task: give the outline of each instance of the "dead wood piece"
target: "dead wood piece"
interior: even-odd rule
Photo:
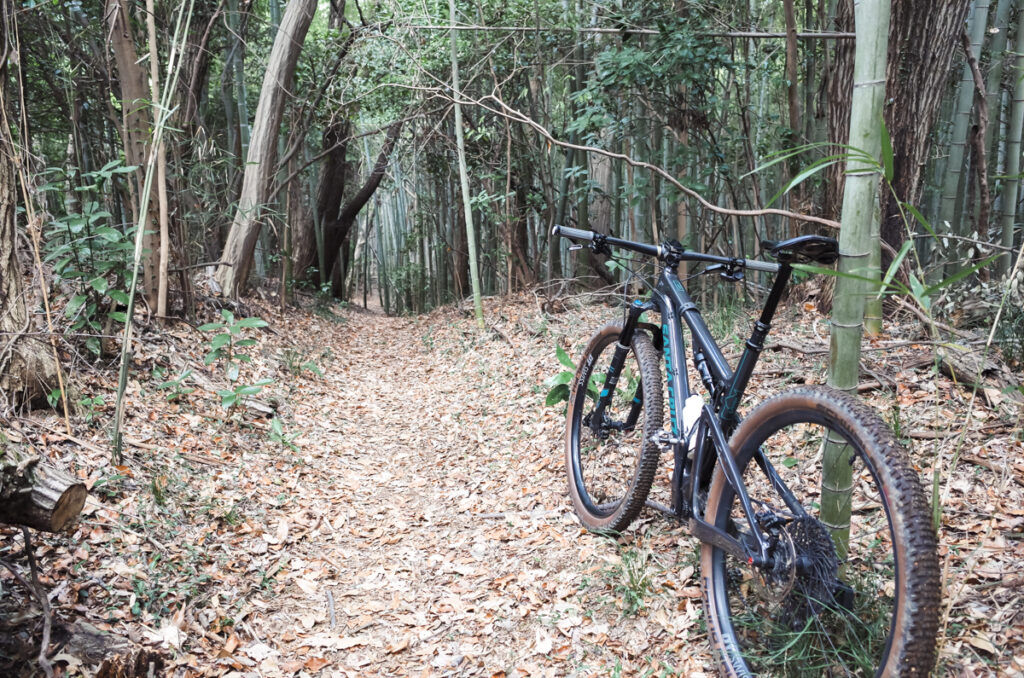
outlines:
[[[779,351],[785,349],[804,354],[812,355],[817,354],[825,354],[829,352],[829,349],[825,348],[814,348],[802,346],[794,343],[784,341],[780,341],[765,347],[766,350],[775,351]]]
[[[39,457],[22,451],[12,446],[8,446],[0,455],[0,522],[31,527],[35,529],[55,533],[63,530],[75,522],[83,507],[88,493],[83,483]]]
[[[876,390],[883,388],[881,382],[877,380],[872,381],[860,383],[857,387],[857,392],[861,394]]]
[[[502,339],[511,346],[515,348],[512,341],[505,332],[501,330],[498,326],[492,323],[488,323],[488,328]]]
[[[157,652],[142,648],[104,659],[96,674],[96,678],[149,678],[153,676],[160,676],[164,674],[165,664],[163,657]]]
[[[935,353],[941,372],[963,387],[979,389],[990,406],[998,405],[997,401],[1005,398],[1019,405],[1024,405],[1024,395],[1019,391],[1020,381],[1008,368],[987,356],[979,350],[972,350],[956,344],[945,344],[936,348]]]
[[[891,296],[888,298],[892,299],[901,307],[915,315],[924,324],[935,329],[940,329],[946,332],[968,340],[976,338],[973,334],[963,331],[930,317],[923,311],[916,306],[909,303],[898,296]]]

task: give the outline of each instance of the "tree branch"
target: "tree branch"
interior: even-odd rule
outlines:
[[[667,171],[653,164],[636,160],[626,155],[591,146],[574,144],[558,140],[544,126],[492,96],[488,96],[483,99],[468,101],[499,115],[506,115],[519,122],[531,127],[552,144],[567,148],[593,153],[620,160],[632,166],[642,168],[660,175],[680,191],[698,201],[698,203],[708,210],[725,215],[752,217],[772,215],[808,222],[816,223],[834,229],[840,229],[840,223],[828,219],[779,209],[741,210],[730,209],[712,204],[695,191],[683,185]],[[502,110],[497,110],[483,103],[487,98],[495,101]]]

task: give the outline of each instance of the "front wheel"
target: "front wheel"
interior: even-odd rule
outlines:
[[[781,394],[759,405],[737,428],[730,443],[757,516],[757,524],[770,543],[771,567],[756,567],[707,544],[702,545],[701,562],[709,634],[723,676],[927,676],[934,663],[940,599],[939,565],[929,509],[917,476],[889,429],[872,410],[847,394],[823,387],[806,387]],[[754,543],[735,492],[719,468],[712,479],[705,518],[743,543]]]
[[[565,450],[570,495],[576,512],[584,526],[593,531],[616,532],[624,530],[641,511],[651,487],[661,452],[653,439],[663,426],[663,401],[659,356],[646,333],[638,330],[634,334],[623,367],[611,389],[606,382],[608,371],[622,328],[618,323],[610,323],[599,329],[584,351],[574,380],[568,408]],[[610,391],[610,400],[602,413],[596,410],[597,403],[606,390]]]

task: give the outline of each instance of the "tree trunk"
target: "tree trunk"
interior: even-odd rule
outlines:
[[[885,107],[885,121],[893,147],[894,178],[891,190],[880,194],[882,220],[880,231],[882,239],[898,251],[906,237],[907,228],[898,201],[916,204],[921,198],[923,169],[927,163],[932,131],[942,99],[953,56],[969,5],[969,0],[896,0],[892,3],[886,76],[886,90],[890,104]],[[829,82],[829,139],[841,143],[849,137],[849,118],[852,82],[853,45],[846,41],[838,41]],[[842,167],[835,165],[830,177],[825,213],[834,216],[838,213]],[[837,13],[835,30],[849,30],[852,25],[852,6],[849,0],[841,0]]]
[[[474,304],[474,310],[478,327],[482,330],[485,326],[482,305],[479,273],[476,252],[476,236],[473,224],[470,200],[470,191],[465,153],[462,112],[460,101],[462,95],[460,90],[457,43],[455,30],[450,30],[450,54],[453,94],[455,98],[454,108],[458,166],[466,232],[466,241],[469,259],[469,265]],[[449,0],[449,18],[451,27],[455,25],[455,7],[454,0]]]
[[[306,277],[313,282],[313,277],[305,274],[318,264],[318,257],[314,218],[324,225],[336,223],[340,211],[346,182],[347,166],[346,155],[350,126],[348,120],[342,119],[333,121],[325,127],[322,137],[322,152],[326,152],[321,170],[316,199],[316,208],[311,218],[302,224],[301,232],[295,240],[294,267],[300,278]]]
[[[885,99],[886,39],[889,34],[889,0],[858,0],[855,5],[857,43],[855,60],[849,145],[867,152],[871,159],[881,156],[881,132],[879,123]],[[852,160],[847,167],[840,236],[840,253],[839,268],[841,272],[864,276],[872,247],[869,237],[873,221],[878,219],[876,201],[881,173],[875,165]],[[859,361],[866,285],[853,278],[837,277],[832,323],[828,385],[849,392],[855,392],[859,376]],[[846,461],[842,445],[827,445],[824,451],[821,506],[821,520],[833,531],[841,561],[845,556],[845,544],[849,534],[850,506],[848,489],[851,485],[851,467]]]
[[[285,103],[304,40],[317,6],[316,0],[292,0],[288,5],[271,51],[256,112],[238,207],[224,249],[216,278],[225,296],[236,298],[244,291],[262,224],[262,208],[269,198],[270,187],[276,167],[277,141]]]
[[[375,163],[363,185],[341,209],[331,210],[334,205],[328,205],[328,215],[321,215],[324,231],[324,252],[325,270],[329,272],[333,271],[342,247],[347,245],[352,227],[359,213],[374,194],[386,174],[388,163],[401,131],[402,123],[398,122],[392,125],[389,129],[382,148]],[[344,294],[341,285],[335,285],[333,291],[336,295]],[[340,271],[342,281],[345,276],[345,271]],[[334,217],[330,218],[331,211],[334,211]]]
[[[45,401],[45,397],[57,383],[57,365],[48,345],[37,337],[19,336],[36,329],[28,315],[22,289],[23,281],[17,254],[16,220],[19,194],[14,160],[17,148],[13,140],[11,131],[5,119],[0,132],[0,338],[0,405],[6,410],[22,403]],[[0,63],[0,100],[7,103],[8,61]],[[0,23],[0,44],[9,44],[6,20]],[[10,0],[2,0],[4,17],[14,16]]]
[[[1024,8],[1018,11],[1018,22],[1015,40],[1015,83],[1007,139],[1007,154],[1006,176],[1001,199],[1001,244],[1012,251],[1014,244],[1014,233],[1016,209],[1020,182],[1022,129],[1024,125],[1024,79],[1020,75],[1024,66]],[[1012,262],[1012,252],[1006,252],[1001,254],[996,263],[996,270],[999,275],[1005,275],[1010,269]]]
[[[999,111],[1003,69],[1006,62],[1014,56],[1006,51],[1008,40],[1009,18],[1012,0],[998,0],[990,47],[989,52],[989,69],[986,80],[986,95],[990,121],[984,140],[991,176],[996,173],[996,158],[998,154],[992,139],[998,141],[998,136],[994,134],[1001,117]]]
[[[965,63],[958,88],[952,135],[942,190],[938,227],[963,235],[969,233],[969,229],[965,227],[963,216],[965,212],[962,196],[963,188],[966,184],[963,179],[963,171],[975,94],[975,84],[970,65]],[[981,46],[987,24],[989,0],[975,0],[969,27],[971,55],[975,60],[980,58]],[[959,266],[954,262],[949,262],[954,270]]]
[[[120,0],[107,0],[105,13],[110,23],[109,39],[114,52],[119,78],[123,119],[123,140],[127,164],[135,166],[135,222],[147,231],[143,236],[143,247],[146,252],[141,280],[143,293],[153,308],[157,306],[159,244],[155,233],[158,226],[151,221],[156,211],[152,206],[152,194],[142,196],[152,124],[148,111],[149,100],[151,95],[146,86],[146,76],[136,51],[134,37],[125,4]]]
[[[72,476],[54,467],[39,457],[26,454],[12,446],[8,446],[0,452],[0,523],[23,525],[39,530],[56,533],[73,524],[81,512],[88,493],[84,484]]]

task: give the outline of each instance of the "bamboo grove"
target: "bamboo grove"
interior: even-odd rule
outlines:
[[[6,58],[4,106],[13,152],[24,171],[16,191],[19,229],[37,215],[42,257],[58,280],[56,304],[89,353],[108,353],[105,337],[126,317],[135,235],[142,228],[139,298],[154,315],[190,317],[198,294],[237,296],[258,285],[290,304],[300,292],[381,305],[388,313],[415,313],[470,296],[474,257],[482,295],[538,288],[551,297],[574,283],[596,288],[623,280],[631,268],[549,240],[556,222],[644,240],[673,238],[703,250],[757,257],[761,240],[813,231],[837,235],[853,89],[853,0],[691,0],[512,2],[356,2],[349,0],[5,1]],[[1019,0],[895,0],[892,5],[883,128],[885,180],[879,192],[882,270],[909,239],[924,280],[939,281],[995,256],[940,300],[978,324],[991,316],[1020,246],[1020,163],[1024,105],[1024,4]],[[786,218],[785,210],[820,218],[818,223]],[[779,214],[743,215],[770,206]],[[464,163],[456,146],[464,136]]]

